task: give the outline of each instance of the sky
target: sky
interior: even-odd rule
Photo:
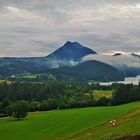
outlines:
[[[134,52],[140,53],[140,0],[0,0],[0,57],[10,57],[17,56],[15,57],[41,56],[45,56],[62,46],[67,41],[77,41],[99,53],[108,54],[116,51],[129,53]]]

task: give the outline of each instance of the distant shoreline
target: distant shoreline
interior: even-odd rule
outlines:
[[[125,80],[123,81],[118,81],[104,82],[99,82],[99,84],[104,85],[110,85],[114,83],[118,83],[131,84],[131,83],[135,85],[139,85],[138,84],[140,80],[140,75],[138,75],[134,77],[125,77]]]

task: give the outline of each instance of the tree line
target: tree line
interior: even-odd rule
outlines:
[[[42,111],[55,110],[71,108],[78,108],[85,107],[100,106],[117,105],[134,101],[140,100],[140,83],[137,87],[131,84],[126,85],[122,84],[114,84],[110,86],[102,86],[99,84],[68,84],[55,82],[45,83],[28,83],[14,82],[10,83],[6,82],[4,82],[0,84],[0,117],[10,116],[19,119],[26,117],[28,113],[26,112]],[[112,98],[110,99],[103,97],[97,100],[94,98],[94,94],[93,91],[96,90],[111,90],[109,89],[113,89],[113,91]]]
[[[139,85],[127,84],[128,85],[120,84],[116,89],[116,91],[115,89],[112,95],[112,105],[118,105],[132,102],[137,101],[139,101],[140,99],[140,82]]]

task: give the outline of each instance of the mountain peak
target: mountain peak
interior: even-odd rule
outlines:
[[[85,46],[82,46],[79,42],[75,42],[67,41],[64,45],[63,47],[70,47],[83,48]]]
[[[46,56],[50,59],[54,59],[58,61],[72,61],[70,60],[75,61],[79,61],[84,57],[87,55],[92,54],[97,54],[96,52],[89,48],[84,46],[77,42],[75,42],[67,41],[64,45],[48,56]]]
[[[79,42],[73,41],[75,42],[70,41],[66,41],[65,45],[66,44],[81,44]]]
[[[113,56],[121,56],[123,54],[121,53],[117,53],[113,54]]]

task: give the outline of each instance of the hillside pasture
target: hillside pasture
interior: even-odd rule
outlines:
[[[13,119],[7,118],[0,119],[0,139],[3,140],[33,140],[58,140],[69,139],[74,136],[86,131],[90,129],[94,129],[107,121],[120,117],[126,114],[132,110],[133,109],[137,107],[137,103],[131,103],[125,105],[117,106],[111,107],[113,106],[107,107],[95,107],[79,109],[71,109],[54,111],[44,112],[31,113],[26,119],[21,121],[17,121]]]
[[[123,116],[116,119],[117,125],[113,127],[107,122],[103,123],[103,124],[96,127],[97,128],[92,128],[71,138],[73,140],[139,140],[140,136],[140,104],[139,102],[136,108],[132,110],[128,113]]]

